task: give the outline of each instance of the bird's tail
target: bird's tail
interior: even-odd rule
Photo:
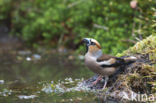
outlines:
[[[136,61],[138,59],[136,57],[132,56],[127,56],[129,57],[125,57],[123,58],[125,63],[132,63]]]

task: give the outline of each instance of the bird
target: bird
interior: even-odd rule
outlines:
[[[105,80],[102,90],[103,89],[105,89],[108,81],[109,80],[109,76],[115,74],[119,67],[123,65],[129,64],[134,62],[138,59],[137,58],[133,56],[125,57],[126,58],[117,57],[109,55],[103,53],[102,50],[100,43],[96,40],[92,38],[85,38],[81,41],[86,45],[86,53],[84,57],[85,65],[93,72],[99,75],[97,79],[92,83],[92,85],[96,85],[99,81],[103,79],[104,76]]]

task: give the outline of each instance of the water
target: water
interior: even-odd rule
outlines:
[[[29,52],[22,52],[24,53],[17,51],[9,51],[9,53],[3,52],[0,56],[1,60],[0,61],[0,103],[79,103],[77,102],[86,103],[93,103],[97,102],[94,92],[85,87],[82,87],[81,83],[83,80],[93,76],[93,73],[86,68],[83,63],[82,56],[79,56],[82,58],[78,58],[78,56],[73,56],[66,54],[37,54]]]

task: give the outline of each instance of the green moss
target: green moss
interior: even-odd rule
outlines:
[[[118,82],[122,82],[120,83],[127,88],[128,88],[135,92],[140,93],[155,93],[156,91],[156,64],[156,35],[151,35],[145,39],[136,43],[133,47],[131,47],[127,50],[121,53],[118,53],[117,56],[132,56],[132,55],[137,57],[141,55],[145,55],[148,57],[146,58],[139,58],[143,60],[141,61],[145,61],[147,60],[145,59],[150,59],[146,61],[150,61],[151,62],[139,62],[139,61],[135,63],[130,66],[127,67],[127,71],[128,70],[125,74],[120,75],[118,79]],[[152,63],[153,65],[150,64]]]
[[[118,53],[117,56],[133,55],[136,54],[148,54],[149,55],[149,59],[154,63],[156,63],[156,36],[154,35],[152,35],[143,40],[138,42],[132,47],[131,47],[127,50],[122,53]]]

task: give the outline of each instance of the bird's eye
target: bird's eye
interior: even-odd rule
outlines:
[[[97,45],[93,42],[91,42],[91,45]]]

